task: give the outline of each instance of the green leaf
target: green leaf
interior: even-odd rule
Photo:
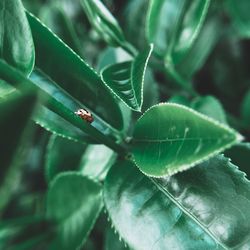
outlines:
[[[82,140],[83,143],[87,142],[90,143],[97,143],[89,135],[82,132],[78,129],[73,126],[69,126],[68,123],[58,116],[54,113],[48,110],[43,108],[37,112],[35,117],[35,121],[43,127],[50,131],[57,133],[60,135],[67,137],[76,141]],[[30,78],[35,85],[42,89],[47,93],[65,106],[73,112],[86,106],[75,99],[62,89],[56,83],[40,70],[36,68],[31,74]],[[104,133],[108,135],[114,135],[114,131],[113,131],[103,122],[101,118],[94,114],[94,121],[91,125]]]
[[[101,1],[97,0],[82,0],[80,1],[87,16],[89,21],[95,29],[105,41],[109,44],[113,46],[120,46],[124,44],[125,40],[124,35],[117,21],[116,20],[109,11],[103,4]]]
[[[96,141],[104,144],[111,148],[117,152],[122,154],[122,155],[126,154],[127,149],[123,146],[116,143],[117,138],[111,138],[107,136],[90,124],[84,121],[64,104],[64,102],[52,96],[33,82],[25,77],[17,70],[9,65],[5,62],[0,59],[0,75],[4,80],[8,82],[15,87],[16,87],[22,91],[26,88],[29,87],[34,90],[40,92],[45,102],[46,99],[45,105],[52,111],[56,113],[69,122],[80,129],[91,137]]]
[[[185,56],[175,66],[177,72],[185,79],[190,79],[196,71],[197,72],[203,66],[212,50],[215,46],[219,39],[223,29],[223,27],[219,18],[215,16],[211,16],[213,17],[208,18],[200,31],[199,35],[194,42],[192,47]]]
[[[243,173],[238,170],[236,166],[232,164],[225,157],[218,156],[188,171],[166,178],[153,180],[156,186],[146,177],[141,174],[133,163],[129,162],[118,162],[110,171],[105,181],[104,190],[104,202],[109,215],[113,224],[118,232],[131,248],[136,250],[165,249],[245,249],[249,246],[250,226],[249,222],[250,218],[250,182],[245,179]]]
[[[250,158],[250,143],[241,143],[237,145],[236,145],[229,149],[224,152],[225,156],[230,158],[234,164],[238,166],[240,170],[246,173],[249,180],[250,178],[250,168],[249,164]]]
[[[212,96],[203,96],[205,97],[200,97],[194,100],[191,104],[191,108],[192,108],[199,112],[216,120],[222,123],[227,124],[225,111],[224,110],[222,105],[219,101],[219,100]]]
[[[136,123],[132,141],[133,145],[132,151],[136,163],[141,171],[147,175],[157,177],[172,175],[192,167],[197,164],[202,162],[240,141],[242,138],[236,131],[212,119],[184,106],[172,103],[163,103],[149,109]]]
[[[47,215],[49,219],[57,221],[57,238],[53,241],[51,249],[64,249],[71,250],[82,246],[94,224],[102,208],[102,191],[100,185],[77,173],[62,173],[56,177],[49,188],[47,200]]]
[[[107,147],[103,145],[89,145],[83,155],[81,161],[80,166],[80,170],[83,175],[87,176],[92,179],[103,180],[104,180],[110,168],[116,160],[117,156],[112,150]]]
[[[85,145],[65,139],[61,137],[58,137],[54,135],[53,134],[50,138],[47,148],[45,167],[45,173],[47,181],[50,182],[55,176],[61,172],[69,171],[78,170],[82,155],[85,149]]]
[[[146,31],[147,37],[150,42],[155,44],[155,49],[158,54],[171,62],[175,63],[181,60],[190,49],[197,37],[203,24],[210,4],[210,0],[202,1],[201,0],[192,2],[185,0],[151,0],[148,12],[147,24]]]
[[[153,45],[149,45],[145,50],[138,54],[134,60],[130,62],[131,61],[116,64],[106,67],[101,73],[102,79],[106,84],[116,95],[119,98],[130,108],[136,111],[140,111],[143,101],[143,90],[144,78],[149,58],[153,49]]]
[[[34,65],[35,55],[34,46],[32,36],[28,22],[26,18],[24,9],[21,0],[1,0],[0,5],[0,58],[4,59],[7,62],[21,71],[26,75],[29,75],[32,70]]]
[[[31,14],[27,13],[28,20],[31,28],[36,50],[36,65],[48,75],[63,89],[81,103],[84,103],[89,110],[96,114],[113,127],[119,130],[122,130],[123,124],[121,112],[117,103],[96,72],[72,50],[65,44],[41,22]]]
[[[232,0],[227,0],[225,1],[226,7],[235,27],[243,38],[249,38],[250,36],[250,19],[248,9],[249,11],[250,6],[250,2],[247,0],[236,1]]]
[[[250,90],[248,90],[248,91],[245,95],[242,102],[241,107],[241,116],[244,122],[250,127]]]
[[[0,210],[2,211],[3,207],[6,203],[9,198],[9,194],[17,187],[13,183],[13,179],[15,176],[15,182],[18,183],[20,171],[17,171],[18,165],[16,168],[14,162],[16,158],[17,152],[19,152],[18,147],[19,147],[24,135],[24,131],[26,127],[34,109],[36,100],[36,96],[30,92],[27,92],[21,96],[16,93],[8,97],[8,99],[0,101],[0,149],[1,168],[0,183],[0,193],[1,197],[0,202]],[[12,164],[14,166],[11,168]]]

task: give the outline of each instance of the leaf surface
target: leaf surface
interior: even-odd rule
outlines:
[[[57,221],[57,236],[52,245],[51,249],[64,249],[71,250],[82,246],[94,224],[102,208],[102,193],[100,185],[79,174],[71,172],[73,173],[63,173],[57,176],[50,186],[47,198],[47,214],[48,218]]]
[[[130,108],[140,112],[143,101],[143,90],[144,78],[148,61],[152,51],[153,47],[151,44],[146,49],[137,55],[135,59],[131,63],[130,61],[114,64],[105,68],[101,73],[102,79],[106,84],[116,95],[119,98]]]
[[[204,161],[227,148],[240,141],[243,138],[234,130],[193,110],[181,105],[170,103],[164,103],[153,107],[144,113],[141,118],[137,121],[133,135],[133,146],[132,150],[135,161],[141,171],[147,175],[158,177],[171,175],[189,168],[200,162]]]
[[[48,182],[49,182],[58,174],[62,172],[78,170],[81,158],[86,146],[82,144],[54,135],[52,135],[49,140],[48,146],[47,147],[46,156],[45,169],[46,167],[45,174]]]
[[[96,72],[82,59],[43,24],[31,14],[27,13],[28,20],[31,28],[36,49],[36,64],[41,70],[52,78],[60,87],[66,91],[77,100],[87,106],[88,109],[102,118],[105,122],[118,130],[123,129],[123,124],[121,112],[117,103]]]
[[[135,165],[130,162],[118,162],[111,170],[106,179],[104,187],[104,202],[112,222],[118,232],[132,249],[140,250],[185,249],[246,249],[249,245],[250,227],[249,223],[250,215],[249,211],[250,207],[250,182],[245,179],[243,173],[238,170],[236,166],[232,164],[225,157],[218,156],[190,170],[167,178],[155,179],[151,181],[137,170]]]
[[[33,68],[34,64],[35,57],[35,53],[33,41],[32,36],[22,3],[20,0],[1,0],[0,5],[0,57],[13,66],[21,71],[26,75],[29,75]]]

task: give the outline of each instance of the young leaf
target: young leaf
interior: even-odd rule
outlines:
[[[29,75],[33,68],[34,64],[35,54],[33,41],[32,36],[22,3],[20,0],[1,0],[0,3],[0,57],[13,66],[21,71],[26,75]]]
[[[230,163],[229,160],[221,156],[218,156],[188,171],[163,179],[154,179],[155,185],[146,177],[141,174],[133,163],[129,162],[119,162],[113,166],[105,181],[104,188],[104,203],[113,224],[119,235],[121,235],[132,249],[140,250],[163,249],[246,249],[250,243],[250,226],[249,222],[250,218],[250,182],[245,179],[243,173],[238,170],[236,166]]]
[[[242,138],[236,131],[212,119],[184,106],[172,103],[166,103],[155,106],[150,109],[137,121],[133,136],[133,155],[136,163],[142,172],[149,176],[159,177],[163,176],[172,175],[192,167],[197,164],[204,161],[227,148],[240,141]]]
[[[102,191],[100,185],[79,174],[71,172],[73,173],[63,173],[57,176],[51,184],[48,192],[47,203],[47,215],[49,219],[56,221],[57,225],[57,235],[55,240],[53,241],[51,249],[75,249],[82,246],[94,224],[102,208]]]
[[[123,124],[121,112],[117,103],[96,72],[91,68],[72,50],[65,44],[41,22],[31,14],[27,13],[28,20],[31,28],[36,50],[36,65],[48,75],[63,89],[81,103],[84,103],[90,111],[92,111],[117,130],[122,130]]]
[[[198,35],[205,19],[210,4],[210,0],[200,1],[202,0],[191,2],[187,0],[151,0],[148,12],[147,24],[146,31],[147,37],[150,42],[155,44],[155,50],[160,56],[167,57],[167,60],[174,63],[181,60],[190,49]]]
[[[127,62],[119,63],[106,67],[101,73],[102,79],[106,84],[116,95],[119,98],[130,108],[136,111],[140,111],[143,101],[143,90],[144,78],[149,58],[153,49],[153,45],[149,45],[145,50],[137,55],[135,59],[131,62]]]
[[[78,170],[81,158],[86,146],[82,144],[56,136],[57,135],[52,135],[50,138],[47,148],[45,166],[45,173],[47,181],[50,182],[55,176],[61,172],[71,171]]]
[[[89,21],[106,42],[113,46],[120,46],[124,44],[125,40],[124,35],[117,21],[116,20],[109,11],[102,3],[101,1],[97,0],[82,0],[80,1],[87,16]]]

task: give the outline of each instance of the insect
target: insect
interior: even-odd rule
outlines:
[[[80,109],[75,112],[74,113],[79,116],[84,120],[88,122],[88,123],[92,123],[94,120],[94,119],[91,113],[85,109]]]

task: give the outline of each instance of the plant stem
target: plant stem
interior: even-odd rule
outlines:
[[[0,60],[0,74],[1,78],[18,89],[22,90],[28,88],[36,92],[40,93],[42,98],[44,101],[44,105],[52,111],[56,113],[72,124],[80,129],[84,132],[91,136],[95,140],[103,144],[112,149],[119,154],[122,155],[126,154],[128,152],[124,146],[118,144],[114,141],[102,133],[94,127],[86,122],[85,122],[79,117],[74,114],[74,112],[69,109],[62,103],[58,101],[49,94],[34,83],[28,79],[20,72],[2,60]]]
[[[129,54],[134,58],[138,53],[137,49],[131,44],[127,42],[125,42],[121,44],[121,47]]]

